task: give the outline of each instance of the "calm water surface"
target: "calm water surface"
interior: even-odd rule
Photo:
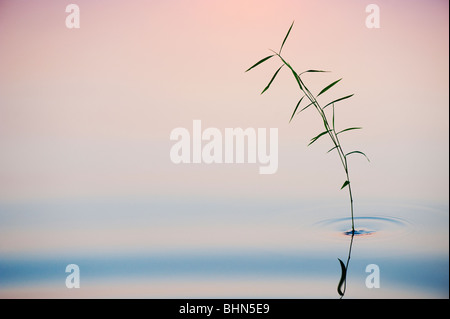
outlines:
[[[366,202],[355,206],[355,224],[358,234],[352,238],[348,232],[351,226],[347,205],[325,205],[314,202],[266,203],[247,202],[175,200],[169,201],[112,201],[90,202],[61,202],[0,205],[0,298],[222,298],[339,298],[337,286],[342,274],[338,258],[348,263],[345,298],[449,298],[449,285],[448,226],[449,210],[448,203],[376,203]],[[68,264],[77,264],[80,268],[80,289],[67,289],[65,268]],[[367,288],[366,279],[370,274],[365,268],[372,263],[379,267],[380,288]]]

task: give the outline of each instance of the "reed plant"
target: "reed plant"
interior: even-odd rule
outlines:
[[[347,95],[333,100],[322,106],[318,101],[317,98],[328,91],[340,82],[342,78],[334,81],[326,86],[315,96],[305,84],[302,75],[309,73],[321,73],[330,71],[316,70],[308,70],[298,73],[285,59],[282,55],[282,50],[286,42],[293,27],[294,23],[293,21],[278,51],[270,50],[273,53],[263,58],[246,70],[245,72],[249,71],[272,58],[276,57],[280,60],[281,64],[261,93],[262,94],[268,90],[281,70],[286,67],[294,78],[302,95],[295,107],[290,117],[289,122],[298,114],[306,110],[311,107],[315,108],[322,120],[323,124],[323,131],[311,138],[308,147],[324,136],[328,136],[332,142],[333,146],[327,153],[337,153],[345,174],[345,180],[340,189],[348,189],[350,203],[351,219],[351,231],[347,232],[353,236],[355,233],[354,214],[352,186],[350,179],[348,157],[353,154],[359,154],[365,157],[370,161],[366,154],[358,150],[354,150],[349,152],[345,152],[342,146],[340,138],[341,134],[351,131],[363,129],[360,127],[351,127],[340,130],[336,128],[335,123],[336,113],[335,104],[351,98],[354,94]]]

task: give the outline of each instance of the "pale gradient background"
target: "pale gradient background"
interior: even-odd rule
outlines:
[[[354,98],[340,105],[337,116],[339,126],[364,126],[364,131],[348,133],[344,144],[365,151],[373,161],[369,166],[358,155],[351,160],[356,197],[418,198],[440,200],[448,200],[448,52],[448,1],[378,1],[382,14],[380,30],[365,28],[365,1],[97,1],[78,1],[81,11],[81,29],[71,30],[64,26],[66,1],[2,1],[0,15],[0,87],[1,199],[7,201],[52,198],[141,195],[204,195],[301,197],[342,195],[335,191],[343,178],[335,157],[322,155],[329,145],[325,142],[306,150],[308,140],[321,130],[320,120],[312,110],[288,125],[288,119],[297,101],[296,85],[288,72],[283,72],[266,96],[258,96],[279,64],[272,61],[248,74],[242,72],[260,58],[268,54],[268,47],[277,49],[291,21],[297,20],[284,54],[298,71],[313,68],[332,70],[331,74],[310,76],[307,80],[317,91],[333,80],[343,77],[342,83],[323,100],[355,92]],[[169,131],[178,126],[191,128],[193,119],[201,119],[205,127],[278,127],[280,131],[280,165],[278,175],[258,176],[256,165],[240,166],[215,165],[211,167],[174,166],[169,159]]]
[[[220,231],[207,231],[197,222],[209,213],[186,210],[186,224],[176,215],[179,227],[160,228],[161,234],[145,231],[180,208],[161,208],[154,222],[150,213],[146,223],[136,222],[127,205],[117,208],[117,203],[139,201],[167,201],[183,206],[186,201],[208,201],[211,215],[225,202],[246,201],[257,203],[262,199],[281,203],[316,202],[347,206],[347,194],[338,190],[345,177],[335,154],[325,154],[331,144],[324,139],[307,148],[308,140],[322,130],[320,118],[312,109],[287,124],[299,96],[294,79],[288,71],[281,72],[269,91],[259,95],[280,63],[272,59],[251,72],[243,73],[249,66],[278,48],[291,22],[296,23],[282,52],[297,71],[312,69],[332,70],[332,74],[308,74],[304,79],[315,93],[331,82],[342,77],[343,81],[321,97],[322,103],[354,92],[354,97],[337,106],[337,127],[362,126],[363,130],[348,133],[342,140],[345,150],[360,149],[370,157],[371,163],[357,155],[349,160],[356,203],[394,201],[404,204],[419,202],[448,207],[449,178],[448,1],[388,1],[334,0],[304,1],[229,0],[225,1],[77,0],[81,13],[81,29],[67,29],[65,8],[71,1],[50,1],[0,0],[0,202],[3,213],[0,255],[40,254],[74,249],[82,251],[147,248],[146,239],[154,250],[177,242],[177,247],[201,245],[212,234],[221,238]],[[258,175],[258,164],[174,165],[169,157],[171,130],[177,127],[192,129],[193,119],[201,119],[203,127],[268,127],[279,127],[279,169],[275,175]],[[379,5],[381,12],[381,29],[367,29],[365,7],[372,2]],[[295,240],[279,229],[280,243],[267,242],[275,247],[292,244]],[[252,229],[251,221],[236,231],[235,246]],[[109,220],[110,210],[101,205],[96,209],[93,203],[110,201],[117,210]],[[448,233],[428,246],[448,248]],[[219,227],[224,215],[218,213],[206,220]],[[186,242],[182,235],[197,234],[196,238]],[[145,209],[139,210],[138,216],[145,216]]]

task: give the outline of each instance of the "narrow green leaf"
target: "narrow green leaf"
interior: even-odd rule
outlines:
[[[269,59],[275,55],[271,55],[269,56],[268,56],[262,59],[255,64],[245,71],[246,72],[247,72],[255,67]]]
[[[344,296],[345,291],[346,275],[346,268],[343,262],[338,258],[341,268],[341,275],[340,280],[338,284],[337,290],[339,294],[341,297]]]
[[[328,106],[340,101],[345,100],[343,99],[347,99],[353,96],[355,94],[351,94],[351,95],[346,96],[332,101],[323,107],[324,110],[327,106]]]
[[[278,73],[284,65],[284,64],[280,66],[275,73],[268,84],[261,93],[262,94],[267,90],[268,90],[270,86],[274,80]]]
[[[316,141],[321,137],[331,131],[328,130],[326,131],[325,131],[321,133],[315,137],[311,139],[310,144],[309,142],[308,146],[312,144]]]
[[[301,82],[299,77],[297,73],[291,68],[293,74],[301,90],[303,90]]]
[[[300,74],[300,75],[306,73],[310,73],[325,72],[329,72],[331,71],[317,70],[308,70],[306,71],[305,71],[301,73]]]
[[[335,130],[335,112],[334,103],[332,106],[332,126],[334,132]]]
[[[299,113],[303,111],[309,107],[310,106],[314,104],[312,103],[309,104],[300,110]]]
[[[337,146],[336,146],[332,148],[328,151],[326,152],[328,153],[335,149],[337,149]]]
[[[291,122],[301,102],[305,96],[302,96],[298,102],[295,108],[289,121],[289,123]]]
[[[278,55],[285,65],[290,69],[294,76],[301,90],[303,90],[302,87],[300,79],[298,75],[292,67],[279,55]]]
[[[366,158],[370,163],[369,157],[368,159],[367,155],[360,151],[354,151],[350,152],[344,155],[347,156],[348,156],[348,155],[356,153],[361,154],[366,157]]]
[[[321,91],[317,96],[319,96],[324,93],[335,85],[340,81],[342,80],[342,78],[330,84]]]
[[[345,187],[351,183],[347,180],[348,181],[345,181],[341,188],[341,190]]]
[[[341,131],[336,134],[338,134],[348,131],[352,130],[361,129],[363,128],[361,127],[351,127],[353,128],[348,128]]]
[[[279,51],[279,54],[281,54],[281,51],[289,35],[294,23],[294,21],[293,21],[283,41]]]

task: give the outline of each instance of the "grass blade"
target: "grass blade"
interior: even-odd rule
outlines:
[[[341,131],[337,133],[337,135],[344,132],[352,130],[361,129],[363,128],[361,127],[351,127],[353,128],[348,128]]]
[[[280,55],[278,55],[284,64],[290,69],[294,76],[301,90],[303,90],[300,79],[298,75],[295,71],[290,65],[290,64],[285,61]]]
[[[289,123],[291,122],[301,102],[305,96],[303,96],[299,101],[296,106],[289,121]]]
[[[347,99],[353,96],[355,94],[352,94],[347,96],[334,100],[323,107],[324,110],[327,106],[328,106],[340,101],[343,101],[341,100]]]
[[[299,74],[300,75],[304,74],[305,73],[310,73],[325,72],[329,72],[331,71],[319,70],[308,70],[306,71],[305,71]]]
[[[262,59],[255,64],[245,71],[246,72],[247,72],[255,67],[269,59],[275,55],[271,55],[269,56],[268,56]]]
[[[351,154],[357,153],[362,155],[366,157],[366,158],[370,163],[369,157],[368,159],[367,155],[360,151],[354,151],[350,152],[344,155],[347,156]]]
[[[262,94],[267,90],[268,90],[270,86],[274,80],[278,73],[284,65],[284,64],[280,66],[273,76],[268,84],[265,88],[261,93]]]
[[[321,137],[331,131],[328,130],[326,131],[325,131],[321,133],[315,137],[311,139],[310,143],[307,145],[309,146],[319,139]]]
[[[338,258],[339,262],[340,262],[341,270],[341,276],[340,280],[338,284],[337,290],[339,294],[341,297],[344,296],[345,291],[346,273],[346,268],[343,262]],[[343,290],[342,291],[342,286],[344,286]]]
[[[299,113],[303,111],[309,107],[310,106],[314,104],[312,103],[309,104],[300,110]]]
[[[334,133],[335,131],[335,112],[334,103],[332,106],[332,126]]]
[[[317,96],[317,97],[324,93],[334,86],[335,85],[340,81],[342,80],[342,78],[330,84],[321,91]]]
[[[347,180],[348,181],[345,181],[341,188],[341,190],[346,187],[346,186],[350,184],[351,183]]]
[[[335,146],[328,151],[326,152],[328,153],[335,149],[337,149],[337,146]]]
[[[308,71],[304,71],[297,76],[300,76],[305,73],[312,73],[325,72],[329,72],[331,71],[316,70],[306,70]]]
[[[281,51],[289,35],[294,23],[294,21],[293,21],[283,41],[279,51],[279,54],[281,54]]]

